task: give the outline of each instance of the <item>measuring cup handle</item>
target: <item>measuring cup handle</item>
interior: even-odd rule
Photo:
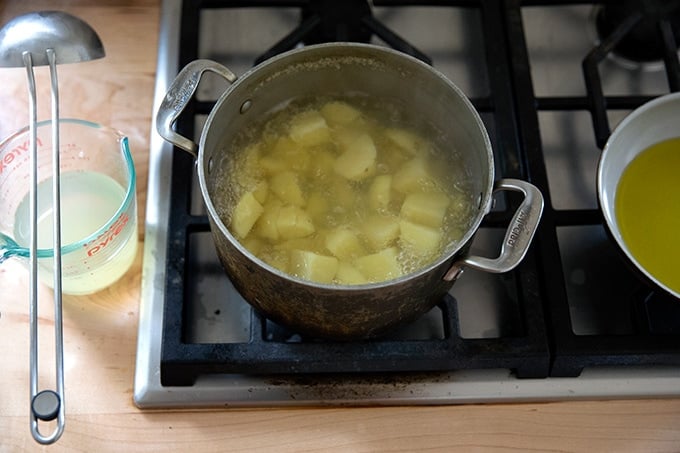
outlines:
[[[454,263],[444,277],[445,281],[453,281],[460,275],[465,266],[488,272],[497,273],[508,272],[516,267],[524,257],[530,245],[539,223],[544,205],[544,200],[540,190],[530,183],[521,180],[511,179],[501,179],[495,183],[494,191],[507,190],[519,192],[524,195],[524,199],[515,213],[506,232],[499,256],[495,258],[489,258],[477,256],[468,256]]]
[[[173,131],[173,124],[186,107],[194,94],[203,75],[207,71],[213,72],[221,76],[231,84],[238,78],[228,69],[215,61],[204,59],[200,59],[187,64],[174,79],[157,112],[156,123],[157,132],[167,141],[191,154],[196,158],[198,157],[198,147],[195,142]]]

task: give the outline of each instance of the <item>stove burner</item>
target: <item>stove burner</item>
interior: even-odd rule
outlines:
[[[256,59],[255,65],[267,59],[278,54],[292,49],[300,44],[314,44],[328,42],[348,41],[369,43],[374,35],[385,42],[388,46],[417,58],[426,63],[431,65],[432,61],[429,57],[373,17],[369,0],[348,0],[341,2],[335,2],[331,0],[311,0],[302,8],[301,23],[297,27],[266,52]]]
[[[672,36],[676,51],[680,40],[680,1],[653,0],[641,1],[629,0],[622,3],[605,5],[598,10],[595,19],[596,30],[601,41],[604,41],[615,34],[619,33],[623,35],[614,46],[612,50],[613,54],[631,62],[642,63],[658,62],[665,57],[665,47],[668,43],[668,38]],[[672,35],[667,37],[663,34]]]
[[[317,18],[318,24],[304,39],[306,45],[337,41],[369,42],[373,33],[366,25],[364,19],[372,17],[371,8],[366,0],[346,0],[342,2],[338,2],[331,0],[315,0],[302,9],[302,23],[311,18]]]

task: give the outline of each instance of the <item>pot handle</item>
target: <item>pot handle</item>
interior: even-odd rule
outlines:
[[[467,256],[460,261],[456,261],[444,276],[444,280],[453,281],[458,278],[466,266],[480,270],[495,273],[502,273],[514,269],[524,257],[535,233],[543,210],[544,202],[541,192],[533,185],[525,181],[513,179],[501,179],[495,183],[494,192],[502,190],[510,190],[523,193],[524,199],[514,215],[507,230],[499,256],[494,259],[477,256]]]
[[[173,131],[173,124],[186,107],[194,94],[203,75],[207,71],[213,72],[221,76],[230,83],[236,82],[237,77],[228,69],[215,61],[204,59],[200,59],[191,62],[183,68],[173,81],[159,108],[156,118],[156,128],[158,133],[167,141],[193,155],[196,160],[198,156],[198,147],[195,142]]]

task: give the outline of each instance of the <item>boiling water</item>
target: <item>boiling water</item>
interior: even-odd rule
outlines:
[[[359,284],[393,279],[423,268],[456,247],[474,218],[473,192],[464,161],[452,145],[446,145],[447,154],[440,150],[437,130],[404,115],[409,110],[394,103],[362,96],[299,99],[261,119],[262,123],[252,124],[235,142],[233,151],[218,180],[228,184],[218,202],[218,209],[228,213],[225,222],[245,247],[264,262],[297,277],[322,283]],[[224,202],[232,204],[221,210]]]
[[[90,293],[109,285],[118,279],[128,269],[135,257],[137,246],[136,221],[133,214],[123,213],[107,230],[101,230],[113,217],[122,204],[125,197],[125,189],[113,179],[103,174],[92,172],[73,171],[61,174],[61,226],[62,248],[95,235],[83,246],[62,256],[62,289],[64,293],[83,294]],[[52,178],[38,184],[38,249],[49,249],[53,247],[53,231]],[[20,203],[15,215],[14,237],[17,243],[26,247],[30,244],[30,209],[28,194]],[[52,286],[52,258],[43,258],[38,262],[41,281]]]

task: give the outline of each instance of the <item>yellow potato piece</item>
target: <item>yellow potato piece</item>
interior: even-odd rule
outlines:
[[[264,204],[266,202],[268,193],[268,184],[267,180],[261,180],[256,186],[253,191],[253,195],[260,204]]]
[[[323,224],[324,219],[326,214],[330,208],[330,204],[328,198],[321,193],[317,191],[310,194],[306,205],[306,211],[311,217],[315,223]]]
[[[285,169],[297,171],[306,171],[311,162],[311,156],[306,148],[288,137],[282,137],[277,140],[272,150],[271,157],[281,162]]]
[[[390,247],[379,252],[358,258],[353,263],[359,272],[371,282],[378,282],[393,279],[402,275],[402,269],[398,259],[398,252],[396,247]]]
[[[335,277],[338,267],[338,261],[336,257],[327,256],[304,250],[294,250],[290,252],[290,261],[289,268],[291,273],[296,276],[305,279],[320,283],[331,283]]]
[[[300,186],[297,174],[291,171],[284,171],[271,177],[270,180],[269,186],[272,192],[276,194],[284,203],[288,203],[295,206],[304,206],[305,202],[302,190]]]
[[[314,149],[310,163],[307,170],[310,176],[322,179],[326,178],[333,174],[333,168],[335,160],[335,157],[329,150],[321,148],[323,149]]]
[[[407,195],[401,207],[401,217],[407,220],[426,226],[437,228],[441,227],[448,207],[450,203],[450,199],[446,194],[439,192],[433,192],[429,193],[415,193]]]
[[[351,285],[355,285],[368,283],[368,281],[358,269],[350,263],[341,261],[339,263],[337,271],[335,276],[335,280],[338,284]]]
[[[391,216],[373,215],[364,222],[361,227],[361,233],[367,245],[373,250],[378,250],[383,249],[393,244],[399,236],[399,222],[397,218]]]
[[[243,195],[235,207],[231,219],[231,228],[237,237],[244,238],[246,237],[255,223],[264,211],[263,207],[256,199],[252,192],[248,192]]]
[[[426,161],[422,158],[415,158],[404,163],[394,175],[392,183],[394,189],[405,194],[422,191],[427,188],[433,187],[434,183]]]
[[[304,146],[310,146],[319,144],[330,140],[330,131],[324,118],[317,110],[309,110],[298,114],[291,119],[290,128],[290,137],[296,142]]]
[[[388,208],[391,198],[391,193],[392,175],[379,175],[374,178],[368,190],[368,202],[370,207],[375,210],[383,210]]]
[[[254,235],[250,235],[250,236],[241,240],[241,242],[245,248],[255,255],[259,255],[265,246],[262,239]]]
[[[263,207],[263,213],[255,224],[254,231],[259,237],[275,241],[279,239],[279,234],[277,222],[282,205],[280,201],[276,199],[270,199]]]
[[[439,248],[442,236],[442,231],[405,220],[400,220],[400,239],[408,250],[416,255],[423,256],[429,255],[435,253]]]
[[[373,141],[369,134],[362,134],[348,146],[346,147],[344,151],[336,160],[334,166],[334,171],[338,174],[349,180],[357,181],[362,180],[374,174],[376,166],[377,151]]]
[[[282,206],[279,211],[276,223],[276,225],[280,238],[285,239],[292,239],[305,237],[310,235],[315,232],[315,227],[310,217],[305,211],[298,207],[294,206]]]
[[[305,237],[286,240],[278,243],[274,245],[274,249],[279,250],[286,250],[290,251],[298,249],[299,250],[306,250],[321,254],[325,253],[324,239],[319,235],[313,234]]]
[[[358,128],[356,124],[350,126],[338,125],[332,130],[332,134],[333,142],[341,149],[349,147],[361,135],[367,132],[361,128]]]
[[[283,272],[287,273],[289,272],[290,252],[285,250],[274,250],[264,254],[261,259],[268,264],[278,269]]]
[[[396,128],[387,128],[385,131],[385,136],[395,144],[412,156],[419,154],[420,140],[417,134],[404,129]]]
[[[326,248],[335,256],[340,259],[345,260],[359,256],[365,253],[359,239],[355,233],[345,228],[338,228],[328,232],[326,236],[325,243]]]
[[[272,175],[288,170],[286,162],[278,156],[272,155],[266,155],[259,158],[258,163],[259,168],[261,168],[264,173],[268,175]]]
[[[361,112],[357,109],[342,101],[332,101],[325,104],[320,110],[321,113],[329,123],[336,123],[346,125],[350,123],[361,116]]]

